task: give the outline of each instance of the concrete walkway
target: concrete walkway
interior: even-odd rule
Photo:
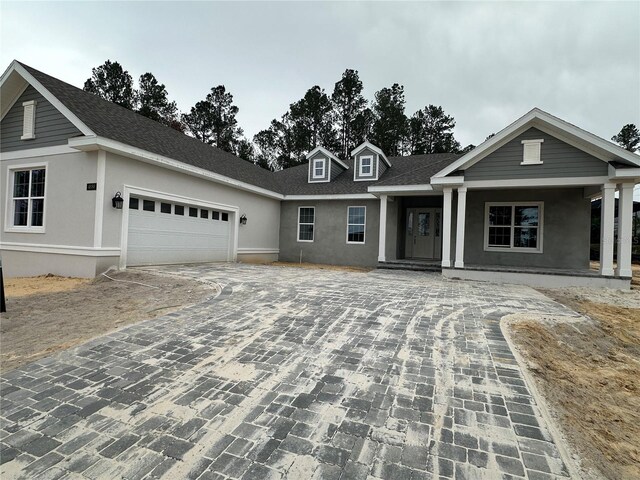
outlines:
[[[568,471],[498,325],[501,316],[530,310],[564,315],[572,313],[529,288],[443,280],[439,275],[411,272],[376,271],[368,273],[244,265],[214,264],[154,268],[149,270],[195,277],[219,283],[223,291],[217,298],[174,314],[138,324],[6,374],[2,377],[1,446],[1,479],[20,478],[52,479],[56,478],[341,479],[516,478],[542,479],[567,478]]]

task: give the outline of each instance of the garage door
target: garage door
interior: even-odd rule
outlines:
[[[186,204],[177,204],[149,198],[130,197],[127,251],[127,266],[143,265],[222,261],[229,261],[230,239],[231,230],[229,219],[229,213]]]

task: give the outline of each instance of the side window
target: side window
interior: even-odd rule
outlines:
[[[23,227],[27,229],[35,228],[39,230],[44,226],[45,184],[46,169],[42,167],[29,169],[13,171],[12,205],[13,213],[13,227]]]
[[[366,207],[348,207],[347,232],[347,243],[365,243],[366,217]]]
[[[315,211],[315,207],[299,207],[298,216],[298,242],[314,242]]]

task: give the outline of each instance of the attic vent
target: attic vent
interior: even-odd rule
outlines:
[[[22,103],[24,111],[23,115],[23,135],[21,136],[21,140],[35,139],[35,118],[36,102],[37,101],[33,100]]]
[[[520,165],[535,165],[542,164],[541,155],[541,144],[545,141],[542,139],[537,139],[535,140],[524,140],[521,142],[523,145],[523,160]]]

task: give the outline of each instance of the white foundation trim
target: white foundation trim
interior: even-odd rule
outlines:
[[[36,244],[12,242],[2,242],[0,245],[0,250],[39,253],[59,254],[97,257],[120,256],[120,248],[100,248],[80,246],[57,245],[43,244]]]
[[[279,248],[257,248],[245,247],[243,248],[238,248],[237,251],[238,255],[247,254],[279,254],[280,251]]]

